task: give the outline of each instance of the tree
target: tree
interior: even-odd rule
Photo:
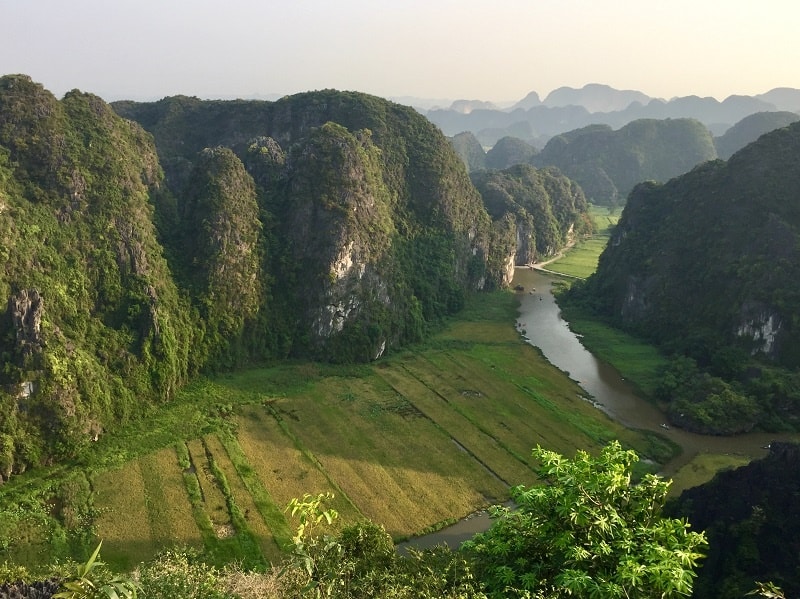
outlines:
[[[474,557],[477,577],[485,583],[490,596],[552,598],[569,597],[604,598],[666,598],[690,595],[697,564],[707,543],[702,533],[691,532],[685,520],[663,518],[660,514],[670,483],[650,473],[637,483],[632,482],[631,470],[638,457],[634,451],[624,449],[615,441],[606,446],[597,458],[581,450],[572,460],[537,446],[532,455],[541,463],[536,472],[544,484],[528,488],[519,486],[512,489],[512,496],[518,508],[494,507],[492,527],[464,545]]]

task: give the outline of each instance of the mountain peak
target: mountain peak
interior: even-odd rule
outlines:
[[[631,90],[618,90],[604,84],[590,83],[579,89],[568,87],[561,87],[549,93],[543,102],[545,106],[554,107],[576,105],[585,107],[589,112],[610,112],[623,110],[635,101],[645,105],[651,98],[642,92]]]

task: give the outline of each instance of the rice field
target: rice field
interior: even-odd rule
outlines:
[[[152,548],[156,546],[151,533],[150,520],[147,507],[146,490],[139,461],[135,460],[117,469],[105,471],[93,479],[94,503],[98,510],[95,526],[98,536],[103,542],[103,552],[104,558],[126,569],[134,567],[139,562],[152,557]]]
[[[432,530],[509,497],[509,486],[534,482],[530,450],[538,444],[571,455],[577,448],[594,450],[614,437],[642,452],[648,450],[648,438],[622,428],[582,399],[579,387],[518,337],[513,325],[517,305],[512,294],[498,293],[481,297],[456,320],[428,342],[370,365],[350,366],[287,364],[202,380],[188,388],[152,422],[92,446],[93,531],[103,542],[103,559],[117,568],[129,570],[171,545],[202,546],[216,564],[235,560],[256,568],[278,561],[289,547],[296,524],[284,510],[291,499],[331,492],[335,497],[327,506],[339,512],[333,531],[366,518],[382,525],[397,541]]]
[[[154,543],[160,546],[182,545],[200,546],[202,539],[198,528],[187,507],[188,497],[175,450],[170,447],[144,456],[138,460],[145,486],[145,494],[149,523]]]
[[[590,237],[579,241],[571,248],[566,251],[563,256],[547,264],[547,270],[581,279],[589,277],[596,269],[599,257],[607,244],[614,226],[618,221],[621,213],[621,209],[610,210],[606,207],[590,205],[590,215],[595,225],[596,232]]]

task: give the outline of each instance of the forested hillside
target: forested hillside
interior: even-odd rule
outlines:
[[[60,100],[24,75],[0,78],[0,254],[6,267],[0,274],[0,294],[6,307],[0,319],[3,370],[0,374],[0,479],[35,465],[73,455],[85,444],[165,400],[195,374],[292,357],[340,362],[365,362],[427,335],[444,317],[461,309],[467,292],[508,284],[508,266],[517,254],[516,244],[494,243],[496,229],[456,152],[438,129],[414,110],[365,94],[325,91],[290,96],[277,102],[203,101],[182,96],[144,104],[124,102],[111,107],[94,95],[73,91]],[[579,221],[583,203],[567,215],[556,205],[558,216]],[[566,237],[562,234],[541,248],[555,252]],[[578,189],[565,179],[558,183],[577,199]]]
[[[508,256],[505,268],[500,264],[492,265],[491,272],[506,272],[510,283],[513,266],[530,264],[544,257],[552,255],[581,236],[591,234],[593,226],[587,215],[588,205],[581,188],[554,168],[537,170],[532,166],[521,164],[501,171],[479,171],[472,174],[472,180],[482,196],[486,207],[494,222],[494,236],[493,247],[501,249],[496,256]]]
[[[786,111],[778,112],[761,112],[750,115],[735,124],[722,135],[714,139],[719,158],[728,159],[736,152],[755,140],[762,135],[770,131],[790,125],[800,119],[800,114]]]
[[[0,251],[4,268],[0,273],[0,294],[5,305],[0,324],[3,371],[0,380],[0,479],[56,456],[72,453],[104,431],[108,423],[123,421],[142,413],[148,405],[168,399],[199,365],[193,343],[197,336],[194,311],[175,283],[157,237],[150,200],[161,194],[162,176],[152,139],[139,127],[121,119],[99,98],[73,90],[60,101],[24,76],[0,78]]]
[[[464,132],[453,136],[450,140],[453,147],[456,152],[463,161],[468,172],[479,170],[486,168],[486,154],[477,138],[471,132]]]
[[[597,124],[560,134],[552,138],[540,152],[533,146],[518,137],[507,136],[501,137],[488,152],[484,152],[474,135],[465,131],[450,141],[471,172],[484,168],[503,169],[519,164],[529,164],[540,168],[555,167],[579,184],[590,201],[596,204],[612,206],[624,204],[627,195],[637,183],[649,180],[662,182],[686,172],[698,164],[717,157],[715,142],[709,130],[699,122],[690,119],[658,120],[636,120],[616,131],[607,125]],[[749,124],[745,123],[728,137],[720,138],[719,142],[723,148],[734,147],[738,149],[756,138],[760,134],[778,126],[779,118],[768,117]],[[775,127],[768,127],[771,122],[776,122]]]
[[[487,279],[486,263],[490,255],[490,220],[456,155],[440,132],[412,109],[362,94],[327,91],[290,96],[274,103],[249,101],[217,102],[178,97],[145,104],[117,103],[114,108],[122,115],[137,121],[152,133],[177,205],[159,209],[166,231],[180,229],[187,190],[198,163],[198,153],[207,147],[227,146],[254,179],[264,228],[262,232],[265,269],[274,285],[265,289],[267,307],[259,312],[258,338],[245,342],[250,345],[269,344],[268,353],[278,356],[309,355],[326,359],[353,360],[373,359],[397,344],[421,338],[432,322],[460,308],[465,290],[483,288]],[[190,272],[193,257],[174,247],[176,270]]]
[[[364,95],[321,91],[277,102],[205,102],[176,97],[153,104],[119,106],[154,131],[155,139],[138,125],[119,117],[101,98],[75,91],[60,100],[23,75],[0,79],[0,229],[4,269],[0,275],[0,292],[6,306],[0,324],[4,368],[0,379],[0,475],[5,478],[32,465],[73,454],[85,443],[166,399],[194,373],[294,355],[341,361],[367,361],[400,344],[421,338],[440,318],[460,308],[465,294],[500,278],[487,273],[491,224],[478,194],[443,134],[412,110]]]
[[[519,164],[531,164],[537,152],[536,148],[518,138],[507,136],[498,140],[497,142],[486,154],[485,160],[487,168],[496,169],[504,169]]]
[[[800,223],[800,125],[795,124],[763,136],[724,162],[714,160],[662,185],[647,183],[635,187],[597,270],[584,286],[577,286],[572,295],[622,327],[645,336],[676,357],[664,380],[660,398],[668,402],[671,421],[700,431],[730,433],[749,429],[758,424],[772,428],[797,427],[800,401],[797,391],[800,339],[797,322],[800,305],[798,239]]]
[[[589,200],[596,204],[609,205],[622,204],[633,187],[638,183],[649,180],[663,182],[688,171],[699,163],[716,158],[716,152],[711,134],[701,122],[689,119],[668,119],[664,120],[645,119],[632,122],[616,131],[607,125],[593,125],[556,136],[550,140],[541,152],[532,158],[532,163],[537,166],[556,166],[566,175],[580,184]]]

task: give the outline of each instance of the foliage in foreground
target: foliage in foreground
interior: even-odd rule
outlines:
[[[223,570],[204,564],[199,554],[188,551],[168,551],[140,567],[134,576],[137,586],[118,587],[125,578],[94,580],[84,594],[60,595],[64,597],[100,597],[112,580],[115,590],[139,589],[142,597],[199,598],[302,597],[351,598],[380,597],[403,598],[495,598],[520,597],[548,599],[567,597],[669,598],[691,595],[695,569],[706,545],[704,534],[689,531],[685,521],[660,516],[669,483],[649,474],[635,485],[630,477],[637,455],[614,441],[595,458],[580,450],[573,460],[539,447],[533,453],[540,463],[537,473],[544,484],[531,488],[517,487],[513,493],[519,509],[494,508],[494,525],[455,552],[443,546],[424,551],[411,550],[404,555],[397,552],[391,538],[382,527],[368,521],[349,526],[337,534],[313,534],[316,526],[334,520],[336,512],[324,506],[330,495],[305,496],[291,502],[287,509],[298,522],[293,551],[281,569],[248,573],[236,566]],[[78,572],[82,579],[93,573],[97,552]]]
[[[93,599],[97,598],[120,599],[136,599],[139,588],[137,584],[129,579],[111,574],[103,571],[103,562],[99,561],[99,553],[102,545],[101,541],[86,562],[77,566],[73,574],[62,582],[62,591],[52,596],[56,599]]]
[[[529,488],[518,486],[511,491],[518,509],[495,508],[496,520],[491,529],[466,544],[466,550],[473,558],[477,575],[484,583],[492,596],[501,597],[674,597],[690,595],[696,567],[706,545],[703,533],[690,532],[684,520],[662,518],[661,511],[670,483],[648,473],[638,485],[631,482],[632,466],[638,459],[634,451],[624,450],[618,442],[611,442],[596,459],[580,450],[572,461],[538,446],[533,455],[542,463],[536,473],[545,484]]]

